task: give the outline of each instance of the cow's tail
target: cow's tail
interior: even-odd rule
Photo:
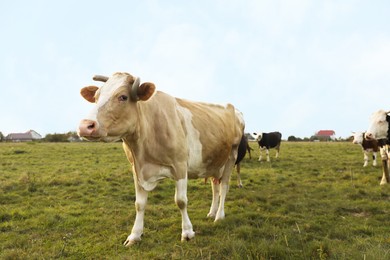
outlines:
[[[245,157],[248,145],[248,143],[247,139],[243,133],[238,149],[237,156],[235,164],[236,165]]]

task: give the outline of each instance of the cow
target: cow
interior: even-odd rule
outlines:
[[[140,83],[140,78],[127,73],[118,72],[109,77],[103,76],[95,76],[94,80],[105,82],[102,87],[88,86],[83,88],[80,93],[86,100],[96,104],[89,116],[81,121],[78,130],[79,137],[89,140],[97,140],[109,142],[121,140],[127,159],[131,162],[136,195],[135,202],[136,216],[131,233],[124,242],[124,246],[130,246],[141,240],[144,227],[144,215],[149,191],[153,190],[162,179],[169,178],[175,180],[175,193],[174,200],[181,213],[182,219],[181,241],[191,240],[196,235],[187,212],[187,185],[188,179],[201,178],[211,178],[212,194],[212,201],[208,216],[217,221],[225,217],[224,206],[231,173],[237,159],[238,148],[244,132],[244,122],[243,115],[231,103],[225,106],[199,102],[194,102],[174,97],[158,90],[152,82]]]
[[[377,156],[377,152],[379,151],[378,141],[376,140],[368,140],[364,138],[365,134],[365,132],[352,132],[353,134],[353,139],[352,143],[355,144],[360,144],[362,148],[364,155],[364,163],[363,167],[366,167],[368,164],[369,156],[368,156],[371,151],[373,155],[373,166],[377,166],[377,162],[376,160]]]
[[[281,140],[282,134],[279,132],[271,132],[269,133],[253,133],[252,135],[258,143],[259,145],[260,151],[260,155],[258,161],[262,161],[262,150],[266,149],[267,160],[269,163],[270,159],[269,154],[269,149],[274,148],[276,149],[276,157],[274,158],[278,158],[280,149]]]
[[[380,147],[380,151],[382,163],[382,177],[380,185],[384,185],[390,183],[389,167],[390,161],[390,152],[389,148],[390,144],[390,114],[389,116],[390,111],[378,110],[372,114],[367,132],[366,131],[365,138],[368,140],[377,140]]]

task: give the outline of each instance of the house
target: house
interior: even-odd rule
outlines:
[[[313,140],[330,141],[334,141],[336,138],[336,134],[334,130],[320,130],[313,136],[312,137]]]
[[[30,130],[25,133],[11,133],[6,136],[5,140],[8,141],[18,142],[29,141],[38,140],[42,139],[42,136],[40,134],[33,130]]]

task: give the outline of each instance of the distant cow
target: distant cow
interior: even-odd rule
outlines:
[[[390,111],[379,110],[373,113],[371,117],[369,126],[364,138],[368,140],[377,140],[380,147],[380,151],[382,162],[382,172],[383,170],[382,178],[380,184],[382,185],[390,183],[389,167],[390,161],[390,153],[389,149],[390,141],[390,114],[389,116]]]
[[[258,160],[261,161],[262,159],[262,150],[266,149],[267,160],[269,163],[270,159],[269,154],[269,149],[274,148],[276,149],[276,158],[278,158],[280,149],[281,140],[282,134],[279,132],[272,132],[268,133],[253,133],[253,136],[258,143],[260,148],[260,155]]]
[[[364,138],[365,134],[365,132],[353,132],[353,139],[352,143],[361,145],[364,155],[364,163],[363,167],[366,167],[368,164],[369,153],[372,152],[373,154],[373,166],[377,166],[376,157],[377,159],[377,153],[379,150],[378,141],[376,140],[367,140]]]
[[[140,84],[140,79],[127,73],[115,73],[110,77],[98,76],[93,79],[105,82],[102,87],[90,86],[81,89],[81,94],[88,102],[97,103],[88,118],[81,121],[78,132],[80,136],[89,140],[116,141],[122,139],[125,153],[132,166],[136,197],[135,205],[136,211],[135,221],[131,233],[124,242],[124,246],[129,246],[141,240],[144,227],[144,215],[149,191],[153,190],[162,179],[171,178],[176,182],[175,201],[181,213],[182,219],[182,227],[181,240],[185,241],[194,237],[195,233],[187,211],[187,180],[195,178],[212,178],[212,201],[208,217],[213,217],[216,221],[225,218],[224,208],[225,198],[228,191],[229,179],[237,159],[238,148],[244,132],[244,121],[241,113],[230,104],[225,106],[189,101],[173,97],[160,91],[155,91],[155,84],[147,82]]]

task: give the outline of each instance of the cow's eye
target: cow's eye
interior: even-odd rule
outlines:
[[[120,95],[122,96],[119,96],[118,100],[124,102],[122,101],[127,101],[128,99],[129,98],[125,95]]]

